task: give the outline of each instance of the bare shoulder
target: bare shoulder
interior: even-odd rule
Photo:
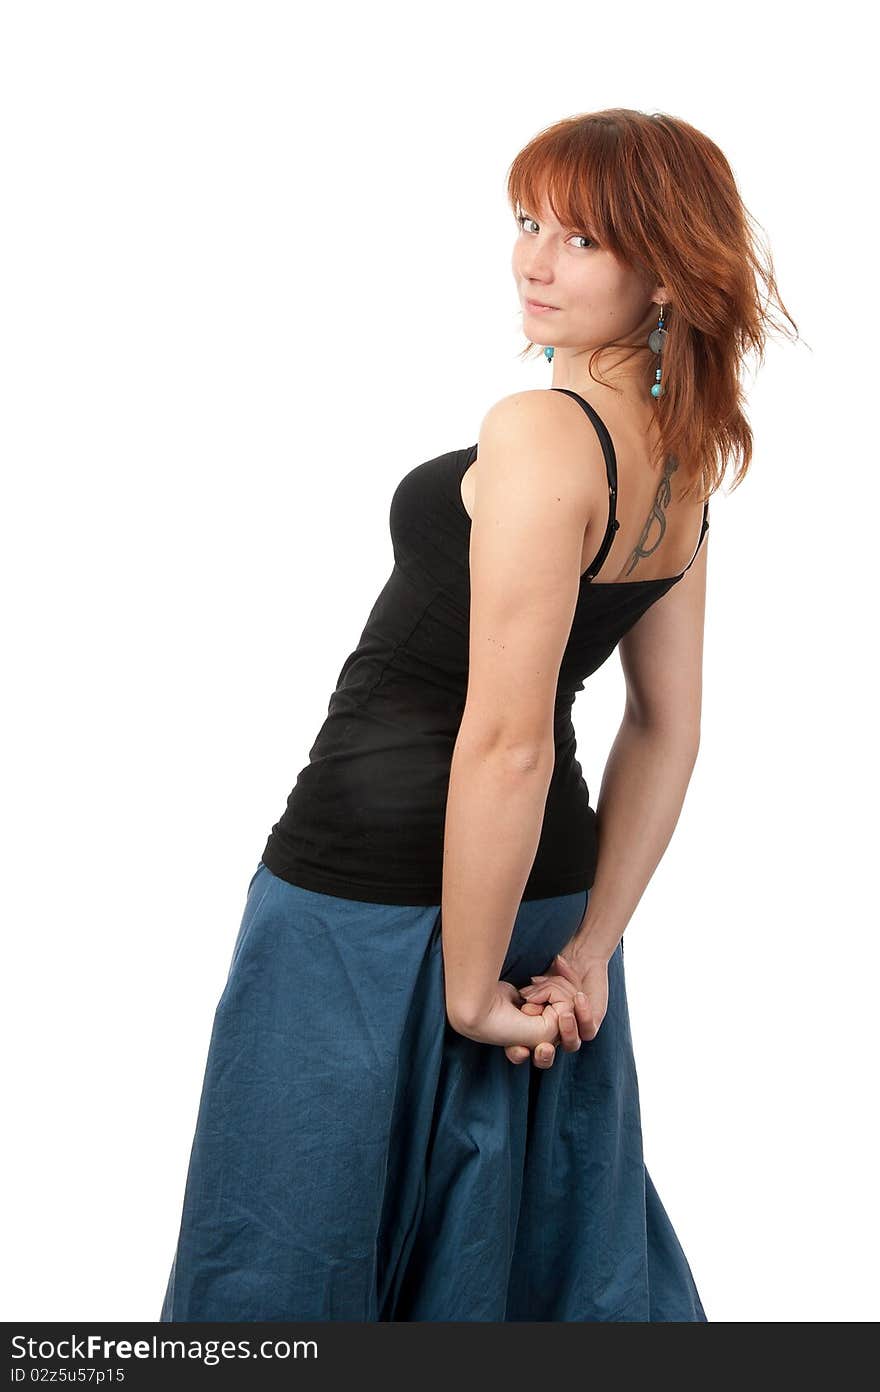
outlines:
[[[489,473],[531,490],[537,495],[551,493],[554,488],[562,488],[568,499],[588,508],[595,497],[596,468],[590,466],[593,453],[604,478],[604,467],[601,446],[595,431],[584,419],[582,409],[564,393],[543,389],[516,392],[498,400],[488,409],[481,422],[479,435],[477,479],[485,479]]]
[[[561,394],[538,391],[520,392],[494,403],[482,422],[475,468],[475,490],[469,552],[470,588],[468,693],[459,737],[479,748],[546,750],[552,769],[553,712],[559,672],[580,592],[584,524],[583,437],[559,410]]]

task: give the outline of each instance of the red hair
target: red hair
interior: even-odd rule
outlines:
[[[663,393],[655,402],[661,441],[657,461],[674,454],[684,475],[702,481],[704,498],[721,484],[730,456],[739,461],[733,488],[745,477],[752,455],[752,431],[744,413],[740,368],[751,351],[762,361],[769,327],[788,333],[766,310],[772,299],[797,333],[797,327],[779,297],[770,252],[759,246],[726,157],[708,137],[689,124],[665,114],[614,108],[567,118],[539,132],[515,158],[508,172],[507,196],[515,213],[536,211],[546,202],[561,225],[586,235],[670,292],[664,313],[667,336],[661,361]],[[603,347],[628,346],[644,353],[645,395],[649,398],[657,360],[644,343],[613,339],[590,352],[590,377],[594,357]],[[534,346],[530,341],[520,356],[527,357]],[[760,283],[768,290],[763,304]]]

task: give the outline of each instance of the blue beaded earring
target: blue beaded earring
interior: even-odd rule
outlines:
[[[664,326],[663,305],[661,304],[657,328],[651,332],[647,341],[651,351],[661,357],[665,346],[667,332]],[[651,388],[651,394],[655,399],[660,397],[663,393],[663,387],[661,383],[662,369],[659,362],[655,372],[655,382]]]
[[[660,358],[664,350],[667,334],[663,312],[665,306],[661,303],[657,328],[651,332],[647,341],[650,350]],[[651,388],[651,394],[655,399],[660,397],[663,393],[662,378],[662,368],[659,362],[655,372],[655,382]],[[546,360],[551,364],[554,354],[554,346],[545,346],[543,352]]]

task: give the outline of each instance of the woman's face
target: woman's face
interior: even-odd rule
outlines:
[[[547,207],[535,209],[523,207],[511,263],[522,307],[524,334],[534,343],[576,350],[593,348],[612,339],[639,340],[657,326],[660,298],[652,299],[659,287],[620,261],[586,234],[560,225]],[[543,311],[530,307],[529,300],[554,307]]]

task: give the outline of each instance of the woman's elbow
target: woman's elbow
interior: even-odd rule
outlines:
[[[501,767],[509,769],[512,775],[536,773],[552,769],[555,759],[555,743],[552,732],[541,735],[493,721],[490,725],[485,722],[463,721],[458,734],[456,753],[470,756],[480,760],[491,760]]]
[[[624,717],[624,722],[644,735],[654,737],[667,748],[680,752],[682,756],[696,763],[700,747],[701,729],[699,716],[673,711],[661,712],[656,710],[637,713],[628,702]]]

